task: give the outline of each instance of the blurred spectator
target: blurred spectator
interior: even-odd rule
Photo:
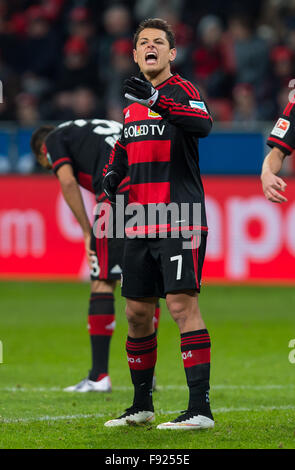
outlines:
[[[71,104],[72,113],[73,113],[72,119],[89,119],[100,118],[103,116],[104,112],[100,105],[97,97],[93,91],[88,88],[80,87],[73,91],[72,95]]]
[[[270,72],[264,82],[260,90],[261,90],[260,96],[264,96],[262,100],[259,99],[259,95],[257,95],[258,100],[263,113],[259,118],[266,120],[272,120],[276,117],[279,108],[278,99],[278,95],[282,89],[288,90],[289,82],[294,77],[293,54],[292,52],[287,46],[279,45],[272,48],[270,56]]]
[[[69,14],[69,18],[68,29],[69,35],[82,38],[87,41],[89,46],[90,40],[95,37],[95,33],[96,33],[93,21],[91,19],[91,15],[90,10],[85,7],[76,7],[71,10]]]
[[[284,108],[285,110],[286,104],[287,102],[288,104],[289,99],[289,95],[291,90],[295,88],[294,87],[290,88],[286,87],[282,87],[278,92],[276,96],[276,103],[277,107],[275,116],[274,117],[276,118],[283,113]]]
[[[42,108],[42,112],[41,116],[43,120],[64,121],[79,119],[89,119],[100,118],[105,115],[105,110],[102,105],[101,101],[92,89],[82,86],[70,91],[62,91],[56,94],[51,102],[47,102]]]
[[[172,70],[187,77],[198,85],[208,102],[215,121],[236,122],[246,119],[247,125],[258,120],[274,120],[288,99],[290,78],[294,78],[295,30],[295,3],[284,0],[274,0],[263,2],[255,0],[198,2],[190,0],[126,0],[122,1],[70,0],[0,0],[0,76],[4,91],[4,103],[0,104],[0,120],[14,119],[26,126],[40,118],[55,121],[97,116],[120,120],[126,102],[122,94],[122,84],[125,78],[137,72],[132,56],[132,38],[139,21],[147,17],[163,17],[172,27],[176,35],[177,57]]]
[[[152,18],[159,17],[164,19],[169,22],[168,18],[166,17],[165,13],[171,12],[179,17],[181,8],[183,3],[181,0],[135,0],[134,12],[135,18],[138,23],[147,18]]]
[[[288,47],[284,46],[277,46],[272,49],[271,54],[271,62],[273,75],[273,79],[276,85],[277,90],[284,86],[288,87],[290,81],[294,76],[294,56],[292,51]]]
[[[52,99],[46,100],[41,106],[41,116],[43,120],[63,121],[67,121],[73,119],[72,104],[72,91],[64,90],[54,94]]]
[[[0,104],[0,121],[7,121],[14,120],[14,116],[15,117],[12,109],[11,108],[10,104],[4,95],[3,100]]]
[[[130,12],[123,4],[114,5],[109,7],[104,13],[103,18],[103,23],[105,30],[106,35],[110,38],[112,43],[114,39],[127,36],[130,34],[131,22],[132,24]]]
[[[259,114],[256,101],[254,90],[251,84],[243,83],[245,84],[239,83],[241,84],[236,85],[233,91],[233,122],[243,124],[249,129],[253,128],[257,123],[259,119]]]
[[[111,62],[109,71],[108,84],[106,95],[107,119],[111,119],[119,121],[122,121],[122,110],[126,105],[126,101],[123,95],[122,89],[124,80],[135,74],[137,71],[137,67],[134,62],[132,53],[133,47],[133,43],[131,39],[120,39],[113,43],[111,54]]]
[[[51,81],[48,79],[44,77],[40,77],[33,73],[28,71],[22,75],[22,81],[21,83],[23,91],[30,94],[34,95],[39,99],[47,92],[51,89],[52,85]]]
[[[8,10],[7,0],[0,0],[0,16],[1,18],[5,18],[7,16]]]
[[[262,86],[269,70],[269,53],[266,41],[256,36],[252,21],[246,15],[242,16],[232,16],[229,20],[229,37],[232,41],[233,55],[235,66],[236,83],[249,83],[257,90]]]
[[[88,45],[85,39],[80,37],[71,37],[66,42],[63,51],[64,53],[62,65],[57,81],[56,88],[57,91],[72,90],[80,86],[85,86],[94,90],[99,90],[98,78],[95,75],[94,68]]]
[[[15,112],[17,124],[21,127],[33,127],[37,125],[39,120],[40,120],[40,116],[38,108],[38,103],[36,97],[32,95],[25,93],[21,93],[17,95],[15,100],[16,104],[16,112]]]
[[[41,4],[45,15],[48,20],[52,22],[57,20],[59,17],[61,13],[63,7],[66,2],[66,0],[42,0]]]
[[[295,27],[288,32],[287,41],[286,40],[288,48],[292,51],[294,57],[295,53]]]
[[[226,98],[209,98],[207,101],[208,105],[209,103],[210,112],[212,116],[214,121],[216,121],[224,123],[228,123],[232,122],[233,118],[233,109],[232,105],[231,100],[230,100]]]
[[[3,100],[2,104],[0,101],[0,120],[12,120],[15,118],[14,113],[14,100],[16,95],[20,89],[20,84],[19,80],[17,76],[5,63],[2,59],[0,52],[0,73],[1,89],[1,93]]]
[[[26,18],[27,22],[26,29],[26,36],[19,39],[19,46],[21,51],[22,57],[20,64],[20,72],[32,72],[37,76],[55,79],[57,64],[60,57],[60,45],[59,38],[56,32],[50,27],[50,23],[46,16],[45,11],[39,6],[31,6],[26,12]]]
[[[176,58],[172,66],[172,71],[177,70],[178,73],[182,74],[187,77],[191,76],[191,50],[193,38],[193,29],[188,25],[182,22],[178,13],[176,9],[171,8],[167,10],[159,10],[158,13],[160,18],[164,18],[172,28],[174,32],[177,50]]]
[[[182,4],[182,13],[184,21],[188,24],[195,25],[199,22],[201,18],[207,15],[217,15],[225,24],[229,17],[234,14],[246,14],[253,18],[258,18],[261,13],[261,9],[264,2],[268,9],[271,0],[265,2],[258,0],[217,0],[213,0],[205,2],[196,2],[196,0],[185,0]]]
[[[25,37],[27,25],[26,16],[22,13],[16,12],[11,16],[9,24],[9,29],[10,33],[17,35],[15,36]]]
[[[131,30],[132,26],[132,21],[130,12],[126,6],[118,4],[120,5],[114,5],[107,8],[103,15],[103,21],[104,33],[100,36],[98,44],[98,72],[100,80],[105,83],[111,67],[111,57],[113,44],[119,39],[131,39],[133,35]]]
[[[198,29],[200,44],[195,50],[192,55],[193,63],[193,75],[196,82],[206,88],[207,92],[210,97],[224,97],[229,96],[232,84],[233,69],[233,65],[230,60],[227,45],[223,33],[223,27],[221,22],[217,16],[210,15],[203,18],[198,25]]]

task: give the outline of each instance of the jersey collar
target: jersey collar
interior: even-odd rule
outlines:
[[[175,73],[173,74],[168,78],[154,88],[159,89],[163,87],[168,84],[170,80],[177,76],[178,74]]]

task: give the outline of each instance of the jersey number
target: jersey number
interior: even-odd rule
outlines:
[[[180,280],[181,279],[182,269],[182,255],[178,255],[170,258],[170,261],[177,261],[177,269],[176,280]]]
[[[122,125],[119,123],[115,121],[109,120],[109,121],[101,119],[94,119],[90,122],[96,126],[93,130],[94,133],[101,135],[105,135],[120,134],[122,129]]]
[[[98,277],[100,272],[100,268],[98,263],[98,259],[96,255],[92,255],[91,258],[92,269],[91,270],[91,276],[96,277]]]

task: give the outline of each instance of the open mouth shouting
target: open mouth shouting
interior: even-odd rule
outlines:
[[[157,53],[155,52],[147,52],[145,56],[145,61],[147,65],[153,65],[157,63]]]

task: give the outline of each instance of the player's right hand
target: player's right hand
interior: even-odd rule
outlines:
[[[89,264],[90,269],[92,269],[93,255],[97,254],[94,252],[96,251],[91,250],[91,233],[85,233],[84,236],[85,249],[87,258],[88,266]]]
[[[126,98],[148,107],[152,107],[157,101],[159,96],[159,92],[153,87],[151,83],[146,80],[143,80],[137,77],[131,77],[130,79],[126,79],[124,82],[123,92],[125,97]]]
[[[111,202],[115,202],[115,198],[117,189],[121,181],[121,180],[118,174],[113,170],[112,170],[105,174],[103,181],[102,182],[102,188],[104,192],[108,198]]]
[[[287,202],[287,198],[282,195],[279,191],[285,191],[287,184],[283,180],[283,179],[277,176],[270,172],[266,172],[261,175],[262,186],[265,197],[272,202],[278,203]]]

